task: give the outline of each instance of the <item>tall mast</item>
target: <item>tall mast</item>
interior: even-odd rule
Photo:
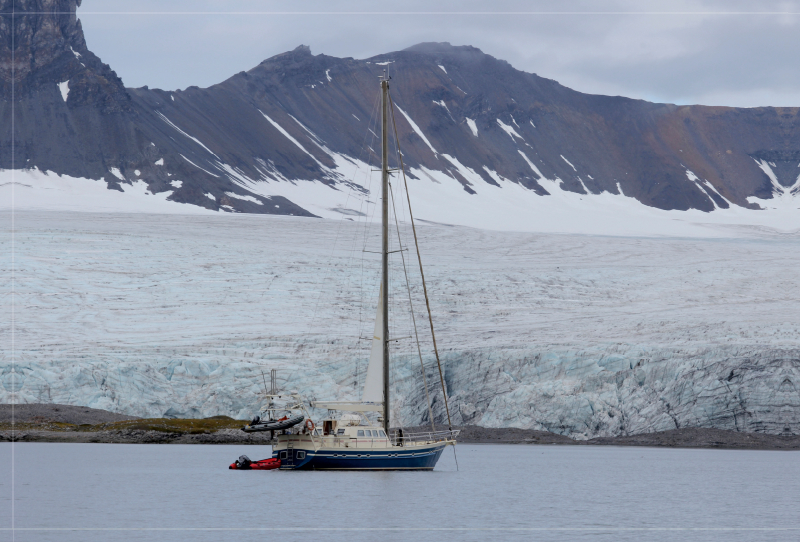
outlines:
[[[382,187],[382,292],[383,332],[382,336],[383,344],[383,422],[385,433],[389,435],[390,417],[389,374],[389,325],[388,302],[389,295],[388,258],[389,253],[388,238],[388,200],[389,196],[388,135],[389,128],[388,117],[388,107],[389,103],[388,96],[388,78],[385,74],[381,81],[382,145],[382,165],[381,169]]]

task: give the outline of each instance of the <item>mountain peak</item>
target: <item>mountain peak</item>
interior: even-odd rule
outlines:
[[[309,46],[302,44],[291,50],[277,54],[264,60],[260,64],[260,66],[269,65],[285,65],[287,62],[293,64],[302,64],[306,61],[315,57],[312,54]]]
[[[451,56],[455,55],[463,57],[481,57],[486,55],[479,49],[470,45],[458,46],[454,46],[447,42],[423,42],[407,48],[404,51],[436,56]]]

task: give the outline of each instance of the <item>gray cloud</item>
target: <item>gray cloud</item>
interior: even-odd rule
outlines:
[[[401,49],[422,41],[448,41],[456,45],[472,45],[521,69],[547,77],[582,92],[620,95],[662,102],[739,106],[800,105],[800,72],[794,66],[800,52],[800,2],[693,1],[652,1],[645,4],[631,1],[571,2],[566,9],[563,2],[482,2],[408,1],[377,4],[362,1],[304,2],[301,6],[262,0],[139,0],[134,4],[112,0],[85,0],[79,11],[89,47],[116,70],[127,85],[169,89],[212,85],[271,56],[307,43],[315,54],[361,58]],[[288,9],[299,10],[298,14],[275,14]]]

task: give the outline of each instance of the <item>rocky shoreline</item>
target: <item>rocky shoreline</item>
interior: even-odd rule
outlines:
[[[722,430],[699,428],[689,428],[655,433],[616,437],[604,437],[581,441],[553,433],[511,428],[486,428],[475,426],[460,427],[462,432],[458,440],[460,444],[514,444],[569,445],[641,446],[650,447],[699,448],[782,450],[800,450],[800,437],[768,435],[752,433],[740,433]],[[43,430],[26,428],[0,431],[0,442],[34,442],[160,444],[221,444],[270,445],[268,433],[247,434],[237,429],[226,428],[211,432],[200,433],[133,429],[94,431],[70,430]]]
[[[508,428],[500,429],[465,426],[458,440],[464,443],[542,444],[591,445],[693,448],[748,449],[777,450],[800,450],[800,436],[793,435],[783,436],[758,433],[746,433],[706,428],[686,428],[667,431],[626,436],[608,437],[600,437],[588,440],[575,440],[568,437],[548,432]]]
[[[239,429],[247,422],[222,416],[197,420],[167,419],[143,419],[86,407],[46,404],[13,405],[0,405],[0,442],[118,443],[165,444],[226,444],[267,445],[271,443],[267,433],[244,433]],[[800,450],[800,436],[747,433],[705,428],[686,428],[654,433],[613,437],[601,437],[588,440],[576,440],[551,432],[510,428],[488,428],[467,425],[460,428],[459,443],[470,444],[604,445],[623,446],[781,450]],[[429,431],[427,427],[405,428],[408,433]]]
[[[270,441],[268,434],[248,434],[236,429],[224,429],[214,432],[197,434],[135,429],[125,429],[121,430],[93,431],[52,431],[44,430],[0,431],[0,442],[84,443],[137,444],[252,444],[269,445]]]

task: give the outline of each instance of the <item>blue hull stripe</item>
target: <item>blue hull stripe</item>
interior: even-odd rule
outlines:
[[[290,450],[294,457],[290,460],[282,460],[281,469],[286,470],[433,470],[445,446],[440,444],[435,446],[425,447],[416,447],[412,449],[397,448],[392,450],[380,451],[363,449],[337,450],[326,450],[322,449],[316,452],[312,450]],[[306,451],[305,459],[296,459],[297,451]],[[272,457],[278,457],[277,451]]]

